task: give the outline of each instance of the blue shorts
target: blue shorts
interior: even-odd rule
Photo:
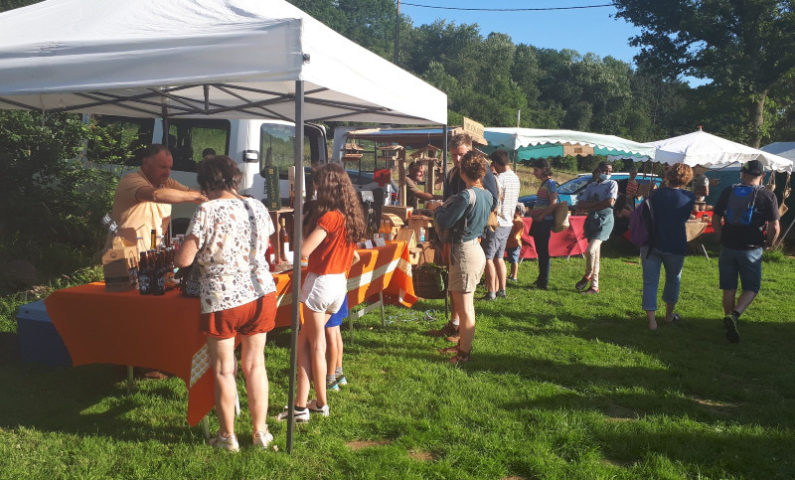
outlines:
[[[510,264],[513,264],[518,263],[521,250],[521,246],[517,246],[515,247],[509,248],[505,251],[507,251],[507,259]]]
[[[737,250],[731,249],[721,246],[719,262],[719,284],[721,290],[737,290],[739,276],[743,291],[751,291],[758,293],[761,285],[762,265],[762,254],[763,250],[761,247],[750,250]]]
[[[501,259],[503,258],[508,237],[512,228],[512,226],[498,227],[493,232],[487,228],[481,245],[483,248],[485,256],[487,260]]]
[[[325,328],[328,328],[340,326],[343,322],[343,319],[348,316],[348,306],[347,295],[345,295],[345,298],[340,308],[336,313],[332,314],[325,326]]]

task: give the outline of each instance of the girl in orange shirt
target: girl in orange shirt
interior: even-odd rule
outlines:
[[[302,303],[304,322],[298,336],[298,368],[294,418],[296,422],[308,422],[310,411],[328,416],[329,410],[326,395],[326,343],[324,326],[332,314],[340,309],[347,293],[347,271],[359,259],[355,249],[356,242],[366,235],[366,228],[359,198],[345,170],[339,164],[329,163],[313,171],[313,184],[318,199],[310,205],[304,221],[305,230],[310,232],[302,244],[301,255],[308,258],[308,274],[302,286],[300,297]],[[316,399],[308,402],[310,377],[314,384]],[[289,416],[286,408],[276,419],[283,420]]]

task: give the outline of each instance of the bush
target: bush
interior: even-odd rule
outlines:
[[[11,258],[29,260],[39,270],[53,272],[53,267],[70,271],[77,267],[73,261],[63,259],[64,253],[82,262],[101,248],[106,235],[99,219],[110,210],[117,180],[110,171],[99,168],[88,168],[80,157],[87,142],[97,139],[104,140],[104,130],[85,123],[76,114],[45,114],[23,111],[0,111],[0,265]],[[46,265],[56,258],[57,265]]]
[[[578,171],[578,162],[576,157],[572,156],[565,156],[563,157],[557,157],[551,160],[550,164],[553,170],[553,171],[564,172],[570,172],[574,173]]]

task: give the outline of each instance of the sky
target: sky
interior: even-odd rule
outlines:
[[[590,52],[602,57],[611,56],[635,66],[633,57],[639,52],[639,48],[629,46],[629,38],[639,33],[639,29],[621,19],[613,18],[617,9],[612,6],[596,8],[569,10],[496,12],[488,11],[468,11],[422,8],[410,4],[460,8],[487,8],[498,9],[567,7],[610,4],[609,0],[401,0],[401,14],[409,16],[415,25],[429,24],[438,19],[459,24],[477,23],[484,37],[493,32],[505,33],[517,44],[522,43],[542,48],[549,48],[557,50],[572,49],[583,55]]]

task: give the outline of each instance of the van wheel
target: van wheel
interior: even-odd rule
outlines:
[[[179,234],[185,234],[190,223],[190,219],[186,218],[176,218],[171,220],[172,231],[172,235],[175,236]]]

